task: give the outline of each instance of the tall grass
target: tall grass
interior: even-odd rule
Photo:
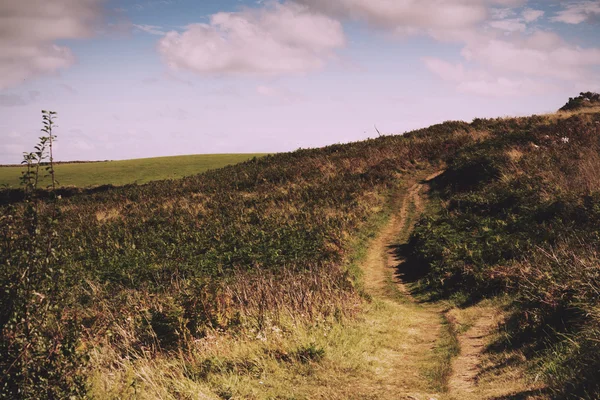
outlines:
[[[342,267],[351,252],[353,237],[385,206],[388,192],[396,187],[406,174],[473,140],[468,124],[451,122],[400,137],[391,136],[369,141],[269,156],[187,178],[99,190],[79,191],[57,190],[59,212],[54,222],[56,247],[65,250],[50,260],[49,268],[62,271],[64,278],[55,283],[62,296],[52,300],[52,307],[62,310],[61,321],[81,327],[82,333],[73,339],[77,355],[85,355],[100,349],[100,353],[118,355],[115,360],[143,360],[186,351],[197,342],[217,331],[233,335],[255,330],[255,335],[268,330],[273,321],[298,320],[309,325],[330,319],[341,320],[356,313],[359,303],[353,273]],[[3,214],[12,224],[0,226],[0,264],[18,270],[29,262],[13,249],[25,237],[26,208],[22,192],[8,191],[0,193]],[[47,209],[52,202],[45,192],[36,191],[40,209]],[[12,277],[2,274],[2,285],[6,285]],[[3,303],[11,300],[1,293]]]
[[[512,338],[504,345],[520,346],[531,359],[535,359],[557,397],[594,399],[600,394],[598,364],[600,357],[596,341],[600,331],[597,306],[600,290],[598,251],[598,228],[600,220],[600,189],[597,172],[600,165],[600,114],[587,113],[554,120],[538,117],[513,120],[479,120],[476,124],[492,133],[485,142],[465,147],[448,159],[449,171],[437,181],[438,193],[445,206],[438,214],[420,220],[411,239],[413,262],[421,268],[421,282],[442,297],[456,296],[457,291],[462,293],[468,303],[509,292],[513,298],[512,318],[506,324]]]

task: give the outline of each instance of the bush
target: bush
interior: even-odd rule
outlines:
[[[52,132],[55,113],[43,111],[44,131],[47,135],[41,137],[35,152],[24,155],[24,162],[27,168],[22,179],[25,197],[21,216],[14,207],[6,207],[0,220],[0,239],[3,243],[0,255],[0,341],[0,398],[49,399],[82,396],[85,392],[84,370],[86,355],[77,348],[80,343],[79,319],[69,309],[68,288],[74,284],[65,273],[62,264],[67,253],[57,240],[58,220],[60,216],[59,199],[53,192],[55,181],[53,166],[52,144],[55,137]],[[36,196],[37,184],[44,169],[51,175],[50,202],[44,203]],[[49,164],[42,164],[48,158]]]
[[[573,98],[569,98],[569,101],[558,111],[575,111],[582,108],[587,107],[594,105],[600,105],[600,94],[592,92],[583,92],[577,97]]]

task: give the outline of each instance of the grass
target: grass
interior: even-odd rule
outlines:
[[[197,342],[195,346],[180,356],[118,360],[121,368],[96,371],[91,380],[91,397],[106,399],[129,398],[147,399],[210,398],[263,399],[310,399],[314,398],[343,399],[396,398],[397,392],[389,390],[385,385],[402,381],[405,386],[414,388],[423,386],[422,380],[412,374],[397,377],[388,374],[395,371],[390,366],[396,349],[417,338],[411,336],[403,343],[391,341],[396,336],[390,322],[407,325],[394,309],[374,302],[366,311],[364,320],[311,326],[303,325],[273,326],[261,335],[251,334],[236,336],[217,333]],[[114,362],[114,354],[93,354],[95,366],[102,363],[97,358],[106,357]],[[377,334],[373,335],[373,328],[377,329]],[[306,358],[305,354],[317,354]]]
[[[94,370],[89,381],[91,398],[113,399],[126,398],[149,399],[172,399],[189,398],[212,399],[396,399],[400,390],[430,392],[434,384],[422,378],[427,373],[417,374],[412,372],[431,369],[439,361],[415,350],[423,339],[416,332],[429,322],[430,315],[423,316],[420,306],[408,303],[403,305],[371,296],[361,290],[367,301],[360,304],[362,311],[354,318],[338,318],[334,316],[314,322],[303,321],[298,317],[268,321],[263,330],[248,329],[232,334],[217,330],[211,332],[177,355],[121,357],[108,348],[97,347],[92,353],[92,365],[107,367]],[[351,254],[347,257],[346,268],[358,287],[363,288],[361,264],[365,262],[371,249],[371,243],[381,228],[388,222],[392,209],[388,201],[365,225],[354,237]]]
[[[68,163],[56,165],[55,170],[61,186],[91,187],[109,184],[119,186],[135,183],[140,184],[160,180],[180,178],[201,173],[211,169],[216,169],[248,160],[254,157],[260,157],[265,154],[203,154],[195,155],[165,157],[138,159],[118,161],[109,161],[86,163]],[[19,187],[19,179],[24,168],[13,166],[0,167],[0,187],[5,184],[9,187]],[[42,187],[47,183],[43,180]]]
[[[218,331],[211,332],[177,355],[145,356],[121,359],[107,347],[104,351],[97,347],[92,356],[92,366],[108,365],[94,371],[90,380],[92,398],[116,399],[121,398],[158,399],[200,398],[253,399],[393,399],[424,395],[428,398],[439,396],[434,392],[443,391],[450,369],[451,360],[457,352],[456,338],[437,310],[410,302],[364,292],[366,300],[360,303],[361,312],[351,318],[332,317],[309,322],[297,317],[268,321],[262,330],[246,329],[234,334]],[[363,264],[370,262],[383,250],[376,239],[379,231],[383,229],[395,207],[388,201],[363,227],[354,237],[351,254],[347,257],[347,269],[361,289],[370,277],[361,274]],[[410,204],[404,229],[409,229],[416,213],[415,205]],[[405,181],[401,190],[408,190]],[[436,348],[433,354],[426,350]],[[403,232],[404,239],[409,236]]]
[[[432,353],[433,362],[431,367],[426,371],[426,375],[431,381],[435,389],[441,392],[448,392],[448,381],[452,372],[452,365],[453,359],[459,355],[461,350],[456,331],[453,326],[449,321],[445,314],[440,315],[441,321],[440,337]]]

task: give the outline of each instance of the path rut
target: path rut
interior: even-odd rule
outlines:
[[[399,197],[396,206],[397,210],[391,217],[388,223],[371,244],[363,268],[365,275],[365,288],[373,297],[385,302],[398,302],[389,292],[390,281],[405,298],[408,309],[400,310],[410,314],[410,319],[418,319],[419,323],[409,329],[409,334],[420,339],[411,345],[410,351],[399,357],[404,359],[413,358],[413,364],[426,369],[439,339],[442,322],[446,319],[453,324],[452,318],[448,316],[447,310],[443,304],[420,304],[413,297],[407,285],[396,272],[396,267],[404,261],[394,250],[400,243],[407,240],[416,216],[424,211],[425,203],[424,195],[429,181],[440,175],[444,171],[440,171],[426,177],[423,181],[415,182]],[[479,398],[477,392],[477,377],[480,370],[481,358],[489,335],[498,322],[497,316],[492,309],[482,311],[472,327],[458,337],[461,349],[460,354],[452,361],[452,372],[448,380],[447,393],[437,393],[426,390],[426,385],[419,388],[409,388],[394,398],[417,399],[441,399],[445,398],[456,399]]]

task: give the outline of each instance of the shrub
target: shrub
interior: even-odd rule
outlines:
[[[55,183],[52,148],[55,137],[52,130],[56,113],[43,111],[44,133],[33,153],[25,154],[23,163],[27,166],[22,178],[25,200],[21,218],[14,207],[6,207],[0,220],[0,237],[3,243],[0,259],[0,284],[2,288],[0,295],[0,398],[40,399],[67,398],[74,395],[83,395],[85,391],[83,372],[86,356],[76,348],[80,342],[78,319],[71,314],[68,305],[67,288],[72,284],[65,273],[62,263],[66,252],[57,240],[58,222],[60,215],[59,198],[53,194]],[[37,185],[44,170],[51,176],[50,202],[44,204],[36,196]]]
[[[558,111],[574,111],[582,108],[600,104],[600,94],[592,92],[583,92],[577,97],[573,98],[569,98],[569,101]]]

